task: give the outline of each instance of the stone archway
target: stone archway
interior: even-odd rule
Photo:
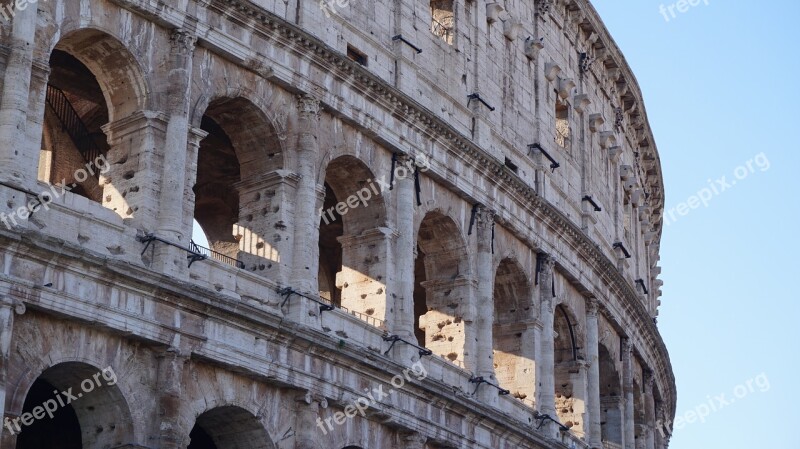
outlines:
[[[518,262],[514,259],[506,258],[501,261],[496,271],[493,291],[494,313],[493,333],[494,367],[499,384],[504,388],[508,389],[518,398],[533,397],[534,385],[533,373],[535,369],[534,361],[535,345],[533,333],[529,325],[532,318],[531,288],[530,282]]]
[[[621,446],[623,441],[624,405],[624,399],[622,385],[622,380],[617,369],[611,352],[601,343],[599,347],[600,395],[601,409],[601,435],[603,441],[619,445]]]
[[[415,263],[415,287],[414,291],[415,331],[419,343],[436,354],[455,362],[457,360],[464,362],[464,355],[467,342],[468,324],[465,318],[471,322],[473,317],[467,315],[473,288],[470,276],[468,255],[466,245],[458,226],[450,217],[440,212],[432,211],[423,218],[419,228],[417,242],[417,257]]]
[[[584,341],[578,332],[577,326],[578,321],[568,306],[562,303],[556,306],[554,318],[554,368],[556,409],[560,420],[564,425],[582,431],[584,422],[583,417],[586,410],[586,399],[587,395],[585,377],[586,366],[580,353],[578,342]]]
[[[139,64],[122,42],[105,32],[96,29],[86,28],[67,33],[54,47],[49,56],[50,73],[42,106],[43,122],[38,177],[42,182],[62,183],[73,193],[102,204],[124,218],[132,218],[144,201],[140,200],[151,181],[142,178],[150,175],[138,173],[139,164],[124,164],[128,159],[137,160],[136,149],[131,147],[130,138],[125,142],[113,139],[110,124],[117,120],[129,118],[144,109],[147,99],[147,86]]]
[[[200,141],[195,182],[192,190],[194,197],[194,218],[208,239],[212,258],[236,266],[239,259],[251,271],[269,271],[280,263],[282,250],[279,243],[286,240],[280,229],[285,227],[285,220],[280,209],[281,202],[286,196],[285,185],[279,172],[283,167],[284,156],[281,143],[264,113],[249,100],[242,97],[231,98],[225,97],[210,102],[200,120],[200,128],[208,134]]]
[[[112,368],[99,369],[87,364],[78,362],[65,362],[45,370],[32,384],[28,391],[19,420],[12,420],[11,428],[16,430],[16,449],[69,449],[119,447],[134,442],[132,419],[127,402],[116,384],[118,379]]]
[[[320,296],[349,309],[384,320],[387,316],[386,281],[388,271],[390,236],[386,228],[386,208],[381,189],[370,169],[360,160],[352,156],[341,156],[328,163],[325,174],[325,199],[320,224],[319,257],[319,284]]]
[[[275,449],[275,446],[259,419],[246,410],[235,406],[222,406],[207,411],[197,417],[195,424],[190,434],[190,442],[186,449]]]

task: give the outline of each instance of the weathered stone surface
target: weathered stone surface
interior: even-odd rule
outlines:
[[[0,22],[0,361],[0,412],[10,425],[0,428],[0,447],[60,447],[28,436],[78,438],[89,448],[469,448],[665,448],[669,440],[655,425],[675,415],[676,391],[668,354],[656,327],[661,281],[657,280],[664,191],[658,155],[635,78],[587,0],[538,1],[508,5],[470,1],[357,0],[343,1],[204,0],[196,1],[91,0],[80,2],[39,2]],[[52,389],[72,389],[86,396],[60,407],[74,411],[74,422],[55,419],[71,431],[18,429]],[[90,139],[109,163],[97,177],[82,177]],[[193,220],[202,227],[212,252],[193,245]],[[52,87],[63,93],[70,107],[58,109]]]

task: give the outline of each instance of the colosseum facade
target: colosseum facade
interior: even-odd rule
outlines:
[[[659,158],[636,79],[589,0],[172,0],[2,0],[0,23],[0,394],[0,448],[177,449],[343,449],[544,448],[665,449],[669,443],[668,421],[675,415],[676,389],[668,354],[656,324],[661,286],[658,268],[664,193]],[[201,228],[209,246],[193,240],[193,228]]]

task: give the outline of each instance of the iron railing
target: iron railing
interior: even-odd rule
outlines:
[[[103,154],[102,149],[96,144],[92,135],[66,96],[63,91],[52,85],[48,84],[46,92],[46,101],[55,115],[61,123],[62,129],[69,135],[76,147],[83,157],[88,163],[92,163]],[[99,173],[95,172],[95,176],[99,177]]]
[[[190,248],[193,252],[204,256],[208,259],[212,259],[235,267],[241,269],[245,268],[245,263],[237,259],[201,246],[197,244],[192,240],[190,243]]]

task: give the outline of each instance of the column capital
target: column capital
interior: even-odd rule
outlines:
[[[196,46],[197,37],[192,33],[187,30],[180,28],[172,30],[170,34],[170,40],[172,53],[175,54],[185,56],[192,54]]]
[[[630,356],[632,352],[633,345],[632,341],[629,337],[626,337],[622,338],[622,346],[621,344],[622,353],[623,357],[630,357]]]
[[[594,297],[590,297],[592,298],[587,298],[586,303],[586,315],[589,317],[597,318],[599,311],[599,301]]]
[[[308,94],[301,94],[296,96],[297,108],[301,118],[312,119],[318,119],[321,111],[320,101]]]
[[[477,205],[477,224],[479,229],[487,229],[495,222],[496,213],[494,210],[490,209],[483,205]]]
[[[555,268],[555,261],[554,257],[546,253],[540,253],[536,256],[540,265],[540,275],[553,275]]]

